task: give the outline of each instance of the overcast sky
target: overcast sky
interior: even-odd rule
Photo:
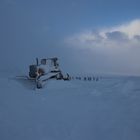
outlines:
[[[140,4],[140,0],[0,0],[0,54],[1,70],[6,71],[6,69],[13,70],[25,68],[30,63],[32,63],[35,57],[52,57],[56,56],[60,58],[60,63],[64,70],[64,71],[80,73],[115,73],[135,75],[140,75]]]

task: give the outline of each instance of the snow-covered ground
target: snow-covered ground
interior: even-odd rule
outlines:
[[[103,78],[96,82],[94,81],[89,82],[81,81],[52,81],[48,82],[45,88],[40,90],[33,90],[28,88],[19,82],[10,78],[2,77],[0,79],[0,140],[140,140],[140,77],[107,77]],[[29,87],[33,87],[30,84]]]

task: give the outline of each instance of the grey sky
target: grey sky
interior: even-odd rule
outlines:
[[[56,56],[60,58],[61,64],[66,71],[75,72],[99,72],[110,73],[135,74],[140,74],[139,57],[139,42],[133,42],[139,39],[139,33],[135,31],[135,28],[130,26],[126,29],[126,28],[121,27],[127,23],[129,24],[136,19],[139,19],[140,5],[138,0],[128,1],[124,0],[120,1],[109,0],[105,1],[101,0],[59,0],[21,0],[0,0],[0,7],[0,61],[2,65],[1,70],[5,71],[8,69],[13,71],[25,69],[29,63],[33,61],[35,57],[51,57]],[[134,31],[135,40],[133,39],[126,39],[130,36],[129,29]],[[106,33],[107,39],[100,35],[101,32]],[[140,25],[140,24],[133,24],[138,30]],[[113,45],[115,46],[116,50],[112,48],[107,47]],[[93,34],[96,34],[96,38],[93,39]],[[128,49],[124,49],[123,45],[128,47]],[[74,42],[77,38],[81,41]],[[88,32],[92,32],[90,36]],[[132,50],[131,46],[135,46]],[[115,27],[115,30],[111,29]],[[81,37],[82,34],[85,37]],[[66,41],[70,39],[72,41]],[[119,48],[116,48],[118,44]]]

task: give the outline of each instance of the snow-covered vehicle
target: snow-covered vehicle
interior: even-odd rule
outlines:
[[[32,81],[36,84],[36,88],[43,88],[43,87],[47,81],[51,79],[60,80],[70,80],[70,78],[69,74],[63,75],[62,72],[59,67],[58,58],[56,57],[53,58],[46,58],[40,59],[36,58],[36,64],[33,64],[29,65],[29,75],[27,76],[19,76],[17,77],[22,79],[22,78],[27,80]]]

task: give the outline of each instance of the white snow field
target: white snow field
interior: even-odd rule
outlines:
[[[27,82],[28,87],[25,86],[18,81],[5,77],[1,77],[0,80],[0,140],[140,140],[140,77],[105,77],[96,82],[94,81],[89,82],[79,81],[49,81],[44,89],[37,90],[33,90],[33,86]]]

